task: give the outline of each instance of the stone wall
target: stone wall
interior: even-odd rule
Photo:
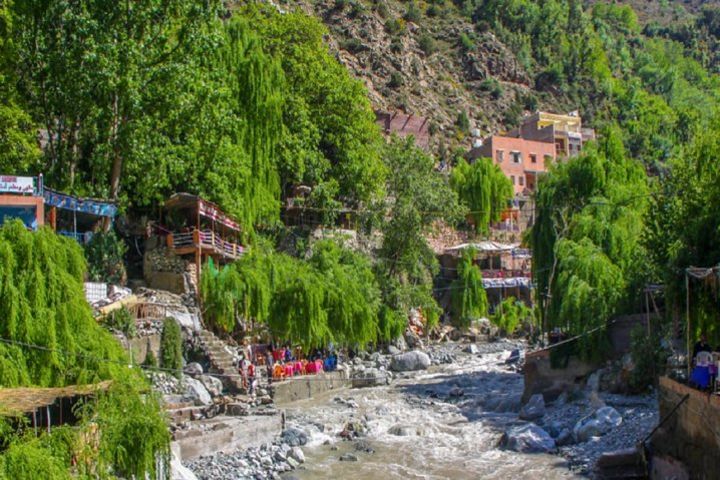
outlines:
[[[566,367],[555,369],[551,367],[549,350],[541,350],[526,355],[524,370],[524,390],[522,398],[523,403],[527,402],[531,396],[537,393],[542,393],[546,401],[551,401],[555,399],[564,391],[570,391],[581,387],[586,377],[598,368],[598,365],[586,363],[575,357],[570,358]]]
[[[654,466],[654,478],[668,478],[662,470],[672,463],[674,470],[679,470],[678,462],[680,462],[691,479],[720,479],[720,397],[696,390],[666,377],[660,377],[658,393],[660,419],[665,418],[686,394],[690,396],[667,420],[658,430],[652,438],[653,453],[660,459]],[[677,460],[675,462],[669,461],[665,458]]]
[[[279,405],[312,398],[327,391],[350,387],[351,383],[344,372],[337,371],[319,374],[298,377],[288,380],[275,383],[272,386],[274,402]]]
[[[160,359],[160,333],[136,338],[128,340],[128,348],[134,362],[141,365],[145,360],[149,349],[153,351],[156,359]]]

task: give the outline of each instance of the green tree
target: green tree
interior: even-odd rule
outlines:
[[[410,308],[420,308],[431,327],[438,321],[440,310],[432,295],[432,279],[438,271],[438,262],[425,237],[437,220],[457,221],[463,210],[458,203],[457,196],[443,176],[434,170],[434,159],[415,145],[413,139],[393,138],[386,149],[385,160],[389,172],[387,185],[388,197],[384,208],[389,214],[382,222],[383,241],[379,253],[380,260],[377,269],[377,276],[381,284],[383,303],[399,313],[395,315],[385,314],[387,331],[396,329],[395,324],[398,318],[407,318]]]
[[[475,231],[479,233],[487,233],[491,224],[499,221],[502,212],[508,207],[508,203],[513,197],[513,187],[511,182],[497,165],[493,164],[492,160],[485,158],[480,158],[469,164],[461,158],[451,173],[450,184],[457,194],[461,202],[468,207]]]
[[[458,278],[450,284],[452,323],[459,327],[466,328],[470,326],[471,322],[487,315],[488,307],[487,296],[482,281],[482,273],[479,267],[473,263],[477,252],[473,249],[464,249],[461,254],[457,269]]]

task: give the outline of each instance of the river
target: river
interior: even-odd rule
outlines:
[[[567,462],[561,457],[549,454],[524,454],[498,449],[498,442],[506,427],[518,424],[517,413],[496,413],[486,406],[505,403],[518,405],[523,386],[523,377],[503,364],[509,352],[505,351],[483,355],[461,355],[456,363],[432,367],[426,371],[395,380],[390,386],[345,390],[295,404],[286,410],[289,426],[296,426],[309,433],[310,440],[304,450],[308,462],[288,476],[300,479],[502,479],[524,478],[541,479],[581,478],[569,470]],[[365,431],[359,442],[344,441],[338,436],[348,422],[360,423]],[[339,461],[340,456],[351,453],[358,461]]]

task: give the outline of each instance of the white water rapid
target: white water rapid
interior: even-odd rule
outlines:
[[[494,413],[505,402],[511,409],[518,405],[522,391],[522,376],[508,369],[503,363],[509,352],[504,351],[479,356],[461,355],[455,364],[433,367],[428,371],[398,379],[388,386],[332,392],[326,396],[295,404],[287,409],[288,426],[296,426],[310,434],[310,441],[304,449],[307,460],[303,467],[287,475],[300,479],[550,479],[580,478],[570,471],[562,457],[548,454],[524,454],[498,449],[497,444],[505,428],[519,423],[516,413]],[[338,435],[349,421],[363,425],[364,435],[355,441],[345,441]],[[358,461],[340,461],[340,457],[348,454]]]

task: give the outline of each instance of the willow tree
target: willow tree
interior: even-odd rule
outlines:
[[[641,242],[645,214],[648,204],[648,189],[646,176],[640,164],[626,157],[618,132],[609,128],[604,134],[602,142],[596,148],[590,147],[581,155],[555,167],[540,181],[536,198],[536,221],[531,233],[533,252],[533,274],[544,329],[560,328],[571,334],[582,334],[591,330],[600,332],[584,342],[580,351],[585,355],[598,357],[606,340],[602,328],[613,315],[634,310],[647,267],[641,263],[646,256]]]
[[[452,187],[458,194],[459,200],[468,207],[476,232],[481,233],[488,233],[490,224],[500,221],[502,211],[506,209],[513,196],[513,187],[511,182],[497,165],[493,164],[491,159],[481,158],[469,164],[462,158],[451,173],[450,182]]]
[[[469,327],[472,321],[487,315],[488,309],[487,296],[482,281],[482,273],[479,267],[473,263],[477,252],[473,249],[464,249],[461,254],[457,268],[458,278],[451,283],[451,304],[452,322],[457,326],[465,328]]]
[[[39,478],[55,478],[54,472],[61,470],[89,475],[93,472],[115,472],[118,476],[157,477],[156,459],[169,453],[169,434],[156,398],[147,394],[147,384],[136,369],[127,368],[129,362],[119,342],[96,322],[84,297],[83,282],[86,267],[81,247],[74,241],[57,235],[48,229],[30,233],[19,220],[0,227],[0,339],[0,383],[5,387],[60,387],[72,384],[85,384],[112,379],[112,388],[107,392],[98,394],[98,402],[87,402],[82,409],[75,412],[80,421],[77,429],[56,431],[51,435],[43,435],[38,442],[34,435],[18,436],[9,429],[0,428],[0,443],[10,447],[0,455],[0,477],[17,478],[17,472],[35,472]],[[99,449],[82,453],[87,462],[72,467],[71,463],[82,436],[100,426]],[[32,463],[37,456],[50,458],[48,462]]]

